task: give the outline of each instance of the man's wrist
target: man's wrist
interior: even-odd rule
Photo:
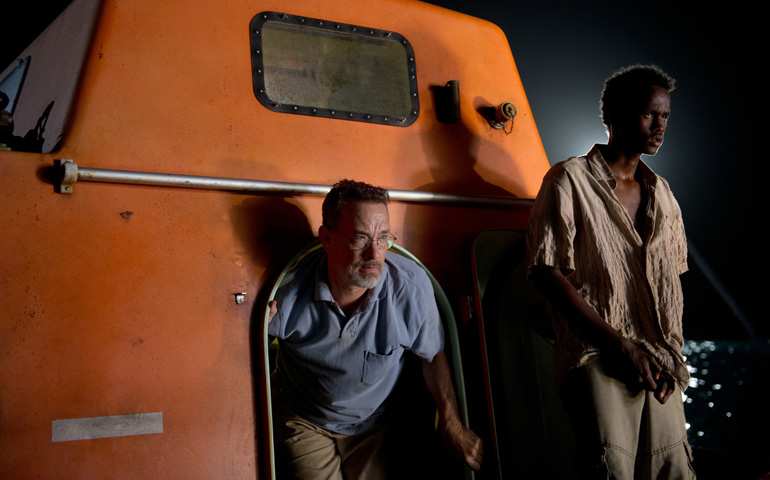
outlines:
[[[463,425],[458,416],[443,416],[439,415],[439,430],[450,433],[452,432],[461,431],[463,427]]]

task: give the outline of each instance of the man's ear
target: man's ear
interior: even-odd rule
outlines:
[[[329,231],[327,227],[323,225],[321,225],[318,230],[319,238],[319,239],[324,247],[328,246],[331,240],[331,236]]]

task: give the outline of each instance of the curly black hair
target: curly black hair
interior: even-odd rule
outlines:
[[[615,71],[605,82],[600,101],[601,119],[606,126],[618,122],[623,115],[629,115],[639,103],[641,95],[646,94],[648,86],[660,86],[671,92],[675,89],[675,80],[658,67],[654,65],[642,65],[636,64]]]

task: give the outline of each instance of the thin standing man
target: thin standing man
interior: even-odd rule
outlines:
[[[441,433],[450,450],[473,469],[479,469],[482,459],[482,441],[460,422],[450,371],[443,349],[443,330],[430,281],[422,268],[410,260],[386,252],[395,239],[390,230],[387,190],[351,180],[342,180],[332,188],[323,203],[323,224],[318,230],[324,253],[311,262],[303,262],[284,279],[271,306],[269,334],[279,339],[279,351],[272,380],[276,452],[279,478],[324,479],[384,479],[386,469],[383,445],[387,424],[384,420],[408,353],[421,359],[423,377],[438,409]]]
[[[681,352],[683,347],[681,274],[687,270],[687,246],[680,209],[667,182],[644,163],[641,155],[655,155],[662,144],[669,117],[675,81],[657,66],[636,65],[619,70],[606,80],[600,102],[602,118],[610,137],[606,145],[596,145],[586,154],[554,165],[545,177],[534,206],[528,229],[529,276],[547,297],[556,335],[555,364],[560,393],[576,438],[576,465],[582,478],[653,479],[694,479],[686,431],[681,391],[688,386],[689,375]]]

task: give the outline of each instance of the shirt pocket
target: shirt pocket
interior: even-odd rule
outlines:
[[[390,371],[397,367],[403,352],[403,348],[397,347],[392,350],[387,354],[380,354],[368,351],[364,351],[364,359],[363,372],[361,382],[367,385],[372,385],[376,383]]]

